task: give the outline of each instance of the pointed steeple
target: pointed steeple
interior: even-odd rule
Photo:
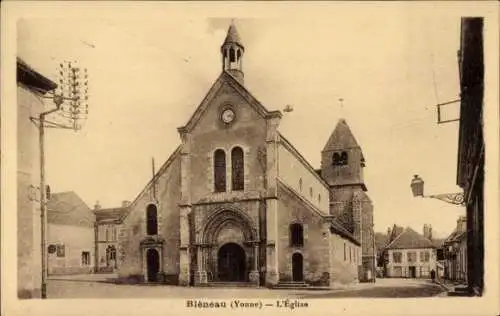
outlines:
[[[243,83],[244,75],[242,67],[242,64],[244,52],[244,47],[242,43],[234,22],[232,21],[228,29],[226,37],[221,47],[222,61],[222,65],[223,71],[227,72],[237,79],[242,85]]]
[[[224,41],[223,46],[227,44],[235,44],[239,45],[243,50],[244,48],[244,47],[242,43],[234,22],[235,21],[232,21],[229,27],[226,37]]]
[[[360,148],[360,147],[356,140],[345,119],[340,119],[330,137],[325,145],[323,151],[328,151],[340,149],[355,148]]]

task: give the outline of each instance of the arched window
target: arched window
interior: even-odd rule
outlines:
[[[147,215],[147,235],[157,235],[158,231],[157,216],[157,209],[155,205],[151,204],[147,206],[147,211],[146,209]]]
[[[230,48],[230,62],[234,62],[236,61],[235,50],[232,48]]]
[[[347,151],[346,153],[345,151],[341,153],[341,157],[340,155],[342,165],[347,165],[348,163],[348,156]]]
[[[298,223],[295,223],[290,225],[290,246],[300,247],[304,245],[303,238],[303,229],[302,225]]]
[[[332,163],[334,166],[338,166],[347,165],[348,163],[348,156],[347,152],[344,151],[340,153],[338,152],[337,152],[333,154]]]
[[[340,164],[340,154],[336,152],[333,155],[332,159],[332,163],[335,167],[336,166]]]
[[[239,60],[241,56],[241,50],[238,49],[237,52],[237,59]]]
[[[110,241],[111,239],[110,233],[110,229],[111,228],[107,227],[105,229],[105,237],[106,241]]]
[[[309,191],[311,198],[313,195],[313,189],[314,188],[310,187]]]
[[[236,147],[231,151],[232,174],[232,190],[244,190],[244,158],[243,151],[240,147]]]
[[[219,149],[215,151],[214,156],[214,188],[215,192],[225,192],[226,190],[226,161],[225,152],[221,149]]]
[[[318,201],[320,204],[321,200],[321,196],[322,195],[318,194]]]
[[[301,192],[303,187],[303,182],[301,177],[299,180],[299,188]]]

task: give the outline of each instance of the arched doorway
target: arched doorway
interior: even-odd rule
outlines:
[[[155,282],[157,281],[157,277],[159,270],[160,265],[159,262],[159,254],[157,250],[155,249],[148,249],[147,252],[147,274],[148,282]]]
[[[298,281],[303,281],[303,258],[301,254],[299,253],[294,253],[292,257],[292,277],[293,281],[300,282]]]
[[[218,272],[219,280],[228,282],[245,281],[246,279],[246,257],[244,249],[239,245],[235,243],[227,243],[221,247],[218,252]]]

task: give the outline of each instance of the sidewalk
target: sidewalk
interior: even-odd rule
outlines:
[[[102,282],[117,278],[117,274],[113,273],[94,273],[90,274],[85,274],[63,275],[49,275],[48,278],[50,280],[61,280],[78,281],[97,282],[101,281]]]
[[[445,295],[437,295],[440,296],[456,296],[456,294],[461,293],[466,293],[466,291],[464,291],[464,287],[468,286],[467,285],[466,283],[460,281],[456,281],[444,279],[436,279],[436,284],[439,284],[446,291],[441,294],[445,293]],[[458,291],[456,290],[459,289]]]

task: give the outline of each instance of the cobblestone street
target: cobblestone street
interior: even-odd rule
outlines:
[[[260,298],[264,299],[287,298],[293,299],[298,298],[309,299],[322,298],[373,297],[387,298],[396,297],[427,297],[439,295],[444,289],[428,280],[396,279],[380,279],[375,283],[364,283],[353,285],[349,288],[332,290],[282,290],[262,288],[204,288],[182,287],[162,285],[116,285],[89,278],[67,277],[48,280],[48,298],[163,298],[186,299],[218,299],[241,298]]]

